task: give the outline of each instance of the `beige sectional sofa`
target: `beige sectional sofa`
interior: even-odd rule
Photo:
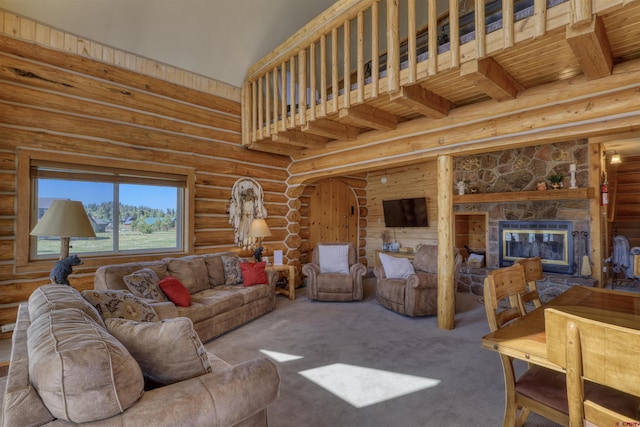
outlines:
[[[146,268],[151,268],[160,279],[170,275],[180,280],[189,291],[192,303],[186,307],[177,306],[169,302],[157,302],[152,304],[161,318],[171,318],[181,316],[190,318],[193,322],[194,328],[202,341],[207,341],[275,309],[275,289],[278,273],[274,271],[266,271],[268,283],[245,287],[242,282],[232,285],[225,284],[232,278],[229,272],[229,265],[233,260],[239,261],[238,255],[232,251],[211,254],[187,256],[178,258],[166,258],[160,261],[128,263],[103,266],[97,269],[94,282],[94,290],[130,290],[124,277]]]
[[[154,309],[143,300],[123,291],[78,291],[67,285],[45,285],[34,291],[28,302],[20,305],[12,342],[12,349],[2,413],[2,427],[83,425],[87,426],[156,427],[195,426],[239,426],[250,427],[267,425],[267,407],[277,399],[280,383],[277,367],[268,359],[260,358],[232,366],[206,351],[194,330],[190,318],[181,317],[160,321]]]

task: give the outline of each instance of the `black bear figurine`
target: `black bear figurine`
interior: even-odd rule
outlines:
[[[68,275],[72,273],[72,268],[73,266],[82,264],[82,262],[78,255],[71,255],[56,262],[50,274],[50,278],[52,283],[57,284],[62,284],[71,285],[67,279]]]

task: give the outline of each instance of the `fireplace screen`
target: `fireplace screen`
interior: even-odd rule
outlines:
[[[572,222],[568,221],[502,221],[499,226],[500,236],[500,266],[508,266],[518,259],[538,256],[542,258],[543,271],[569,274],[573,273],[572,231]]]

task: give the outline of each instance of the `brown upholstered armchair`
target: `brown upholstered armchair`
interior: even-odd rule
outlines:
[[[438,273],[437,269],[438,249],[437,245],[423,245],[415,253],[413,264],[414,272],[405,273],[403,278],[389,278],[394,276],[393,272],[385,272],[384,265],[379,265],[374,268],[374,273],[377,279],[376,296],[381,305],[389,309],[408,316],[416,316],[435,315],[437,311],[437,293]],[[455,256],[454,279],[456,283],[462,264],[462,257],[455,248]],[[408,263],[406,259],[396,258],[397,264]]]
[[[354,245],[349,243],[317,243],[312,252],[312,262],[303,265],[301,273],[307,277],[307,294],[309,299],[324,301],[347,301],[362,300],[363,296],[362,279],[367,270],[365,266],[357,261],[358,257]]]

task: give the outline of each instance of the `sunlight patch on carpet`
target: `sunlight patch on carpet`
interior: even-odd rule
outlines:
[[[339,363],[298,372],[303,376],[357,408],[361,408],[439,385],[440,380],[432,379],[351,365]]]
[[[294,360],[302,359],[304,357],[290,354],[283,353],[261,349],[260,352],[264,354],[277,362],[286,362]]]

